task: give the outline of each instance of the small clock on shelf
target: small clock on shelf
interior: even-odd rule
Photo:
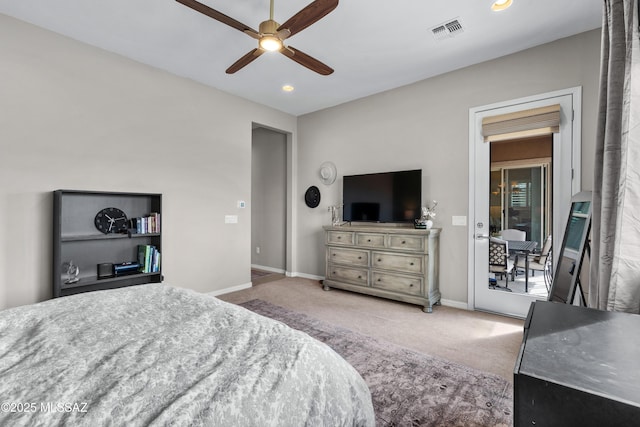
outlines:
[[[126,233],[128,229],[128,220],[126,214],[120,209],[113,207],[109,207],[101,210],[96,214],[94,221],[96,228],[101,232],[105,234],[120,233]]]

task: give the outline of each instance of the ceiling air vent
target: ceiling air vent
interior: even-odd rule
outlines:
[[[447,38],[451,38],[455,36],[464,31],[463,27],[459,18],[456,18],[444,23],[437,26],[431,29],[433,35],[436,40],[442,40]]]

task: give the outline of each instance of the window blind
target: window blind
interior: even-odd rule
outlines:
[[[482,123],[482,132],[485,142],[500,141],[511,139],[539,136],[559,132],[560,120],[560,104],[526,110],[506,114],[484,117]]]

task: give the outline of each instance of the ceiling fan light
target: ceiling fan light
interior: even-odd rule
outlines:
[[[497,0],[492,4],[491,9],[494,11],[500,11],[504,10],[508,8],[512,5],[512,0]]]
[[[282,41],[278,38],[274,36],[264,36],[260,39],[259,44],[261,48],[267,51],[276,51],[281,49],[282,47]]]

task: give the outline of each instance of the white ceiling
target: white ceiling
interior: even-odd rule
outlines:
[[[235,74],[227,75],[224,70],[258,44],[255,40],[244,34],[172,0],[0,0],[0,12],[81,41],[294,115],[304,114],[366,96],[596,28],[602,25],[602,0],[514,0],[512,8],[501,12],[490,11],[492,0],[343,0],[330,14],[285,42],[334,68],[335,72],[329,76],[318,75],[278,53],[265,54]],[[259,23],[269,18],[269,0],[199,0],[205,4],[257,30]],[[312,0],[275,0],[274,20],[282,23],[307,5]],[[463,31],[454,37],[437,42],[432,35],[431,28],[456,18],[463,24]],[[280,89],[285,84],[293,85],[296,90],[287,94]]]

